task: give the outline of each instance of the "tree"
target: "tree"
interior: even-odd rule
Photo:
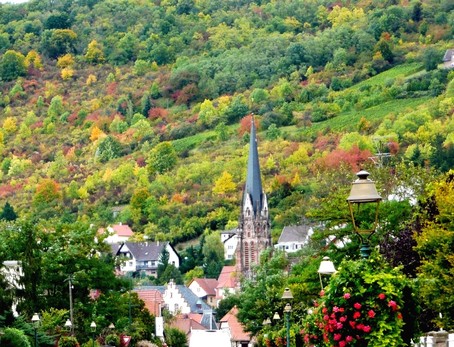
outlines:
[[[176,328],[166,328],[164,332],[166,342],[168,346],[177,347],[188,347],[188,344],[186,334],[180,330]]]
[[[31,345],[27,337],[23,331],[15,328],[6,328],[3,333],[1,337],[1,342],[3,347],[31,347]]]
[[[435,313],[442,313],[440,318],[438,314],[431,317],[433,322],[441,328],[448,330],[454,328],[454,289],[452,285],[454,278],[454,234],[453,230],[454,222],[454,210],[452,202],[454,197],[454,171],[452,170],[447,173],[439,180],[435,182],[428,187],[429,195],[427,202],[423,207],[426,212],[426,220],[422,232],[416,236],[417,247],[416,248],[422,261],[419,271],[418,278],[421,285],[421,297],[426,305]]]
[[[111,135],[109,135],[101,140],[96,150],[95,156],[102,162],[106,162],[110,160],[118,157],[121,155],[122,147],[120,143],[116,138]]]
[[[104,53],[103,52],[103,48],[96,40],[92,40],[88,45],[86,53],[84,57],[86,61],[93,64],[97,64],[101,63],[105,61]]]
[[[42,34],[41,44],[43,51],[47,53],[48,56],[52,58],[56,58],[67,53],[73,53],[75,50],[75,44],[77,40],[77,34],[73,30],[67,29],[53,29],[49,30],[45,30]]]
[[[424,67],[427,71],[431,71],[437,69],[438,65],[438,64],[441,60],[441,56],[440,52],[436,49],[432,47],[428,47],[428,48],[424,50],[423,57],[423,61]]]
[[[224,194],[234,192],[236,189],[236,184],[233,182],[232,175],[226,171],[224,171],[221,176],[215,182],[215,184],[213,188],[213,192],[217,194],[224,195]]]
[[[175,165],[177,161],[177,155],[175,150],[171,143],[167,141],[160,143],[153,148],[150,152],[147,162],[148,168],[151,174],[161,174],[166,172],[172,169]]]
[[[12,50],[8,50],[1,58],[0,63],[0,78],[5,81],[10,81],[15,79],[20,76],[25,76],[26,70],[25,57],[20,53]]]
[[[3,219],[7,221],[13,221],[17,219],[17,215],[13,208],[9,203],[8,201],[7,201],[4,206],[2,211],[0,214],[0,219]]]

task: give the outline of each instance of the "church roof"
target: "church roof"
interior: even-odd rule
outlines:
[[[262,186],[260,173],[259,160],[257,145],[256,130],[253,117],[251,123],[250,141],[248,163],[246,184],[245,187],[245,194],[248,194],[251,199],[252,205],[255,213],[261,209],[262,205]]]

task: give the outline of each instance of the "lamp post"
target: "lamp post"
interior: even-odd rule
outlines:
[[[290,347],[290,324],[289,320],[290,318],[290,314],[292,310],[290,303],[287,303],[284,308],[284,313],[286,320],[286,335],[287,335],[286,339],[287,343],[287,347]],[[289,288],[285,288],[282,297],[283,300],[292,300],[293,296],[290,289]]]
[[[336,271],[335,267],[333,263],[330,259],[329,257],[325,256],[321,262],[319,268],[317,272],[318,272],[321,286],[321,290],[323,290],[324,286],[323,288],[322,276],[320,275],[331,275],[335,273]]]
[[[67,319],[64,325],[65,327],[65,329],[66,327],[71,335],[72,327],[72,323],[70,319]]]
[[[349,197],[347,199],[355,233],[359,236],[361,243],[360,253],[362,258],[368,258],[370,251],[369,242],[370,238],[375,231],[378,221],[378,216],[379,204],[382,199],[378,193],[374,182],[367,177],[371,174],[364,170],[362,170],[356,174],[358,178],[353,182]],[[374,211],[370,209],[371,204],[375,209]],[[371,211],[373,214],[374,215],[370,216]],[[366,217],[369,213],[369,218]]]
[[[34,335],[35,347],[38,347],[37,333],[37,329],[40,321],[39,315],[36,313],[34,313],[31,320],[33,324],[34,330]]]
[[[93,320],[90,325],[90,326],[92,333],[92,347],[96,346],[95,345],[95,336],[96,328],[96,324]]]

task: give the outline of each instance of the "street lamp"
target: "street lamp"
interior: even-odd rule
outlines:
[[[287,347],[291,346],[290,345],[290,322],[289,324],[290,313],[292,310],[290,303],[287,303],[284,308],[284,313],[286,320],[286,333],[287,337],[286,339],[287,343]],[[289,288],[285,288],[282,297],[283,300],[292,300],[293,296],[290,289]]]
[[[90,325],[90,326],[92,333],[92,347],[96,346],[95,345],[95,338],[96,324],[93,320]]]
[[[72,326],[72,323],[70,319],[67,319],[67,320],[64,325],[66,329],[67,328],[69,332],[70,334],[72,330],[72,328],[71,330]]]
[[[337,271],[336,270],[333,263],[330,259],[329,257],[325,256],[321,262],[319,268],[317,272],[318,272],[321,286],[321,290],[323,290],[323,286],[322,277],[321,275],[331,275],[335,273]]]
[[[370,251],[369,242],[371,235],[375,232],[378,221],[378,216],[379,204],[382,199],[378,193],[374,181],[368,179],[369,174],[366,170],[362,170],[356,174],[358,178],[353,182],[349,197],[347,199],[355,233],[359,236],[361,243],[360,253],[362,258],[368,258]],[[375,209],[371,209],[371,203],[373,208]]]
[[[36,313],[35,312],[31,319],[34,329],[34,333],[35,347],[38,347],[37,334],[37,329],[39,325],[40,319],[38,314]]]

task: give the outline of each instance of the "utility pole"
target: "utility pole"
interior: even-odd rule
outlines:
[[[72,287],[73,275],[69,275],[67,279],[64,281],[68,281],[69,292],[70,310],[70,319],[71,323],[70,330],[71,335],[74,335],[74,329],[73,310],[73,306]]]

